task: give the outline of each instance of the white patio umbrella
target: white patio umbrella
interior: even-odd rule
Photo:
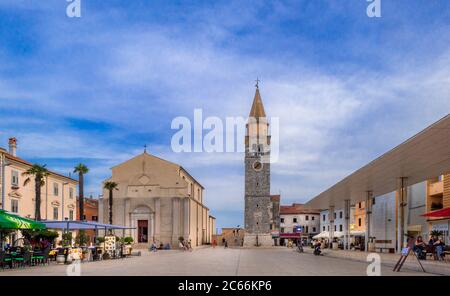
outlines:
[[[324,231],[314,236],[313,235],[313,239],[329,238],[329,233],[328,231]]]

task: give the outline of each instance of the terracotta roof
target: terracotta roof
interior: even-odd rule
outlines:
[[[320,214],[320,211],[315,209],[306,208],[304,204],[301,204],[295,203],[289,206],[280,206],[280,215],[293,214]]]
[[[24,164],[28,166],[33,166],[33,163],[30,162],[19,157],[13,155],[7,152],[2,151],[7,159]],[[68,179],[76,182],[77,184],[78,182],[78,181],[72,178],[53,171],[49,170],[50,173],[54,175]]]
[[[270,197],[272,202],[280,202],[280,195],[271,195]]]
[[[252,106],[249,117],[259,118],[262,117],[266,117],[265,111],[264,108],[260,94],[259,89],[260,88],[257,88],[255,94]]]
[[[88,206],[92,208],[98,208],[98,199],[87,197],[85,197],[84,200],[84,205],[85,207]],[[77,206],[79,206],[79,197],[77,197]]]

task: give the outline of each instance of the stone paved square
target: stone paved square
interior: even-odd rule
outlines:
[[[282,248],[254,249],[228,249],[207,247],[197,249],[192,252],[184,252],[175,250],[150,253],[146,250],[142,250],[142,256],[124,259],[85,263],[81,264],[81,276],[87,276],[206,276],[335,276],[366,276],[366,263],[322,256],[317,257],[309,253],[299,253],[292,249]],[[64,276],[68,267],[54,264],[49,266],[0,271],[0,276]],[[381,266],[382,276],[402,275],[412,276],[429,275],[423,273],[405,270],[399,273],[392,272],[392,268]]]

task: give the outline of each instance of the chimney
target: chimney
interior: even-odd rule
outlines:
[[[13,137],[11,138],[9,138],[9,153],[14,156],[16,156],[17,144],[17,139]]]

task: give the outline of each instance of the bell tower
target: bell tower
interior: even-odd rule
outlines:
[[[270,228],[272,217],[272,207],[270,195],[270,144],[269,125],[262,101],[259,89],[259,82],[257,79],[256,91],[246,127],[245,150],[245,227],[244,246],[269,246],[273,245]]]

